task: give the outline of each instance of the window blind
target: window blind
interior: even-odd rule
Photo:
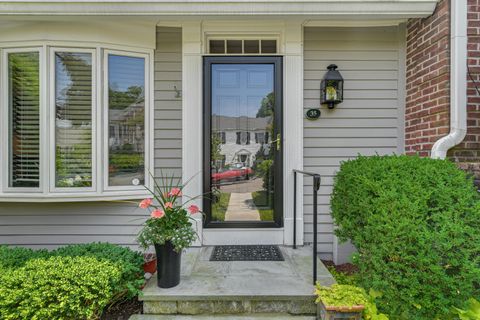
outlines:
[[[109,173],[108,186],[122,186],[143,185],[145,180],[145,58],[108,54],[108,111],[109,133]]]
[[[40,155],[39,148],[40,126],[39,99],[39,52],[8,53],[9,109],[9,150],[9,187],[39,187],[40,179]]]
[[[55,111],[56,115],[55,132],[56,162],[56,187],[92,187],[92,181],[92,73],[92,55],[88,53],[55,52]]]

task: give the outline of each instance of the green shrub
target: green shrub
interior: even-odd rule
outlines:
[[[53,256],[62,256],[77,257],[86,256],[93,257],[99,260],[105,260],[117,265],[121,273],[121,281],[119,281],[115,290],[115,295],[112,302],[124,297],[130,298],[138,294],[144,281],[143,274],[143,266],[144,260],[142,254],[131,250],[131,249],[108,243],[90,243],[86,244],[79,244],[62,247],[50,252],[46,250],[34,250],[18,247],[14,247],[0,246],[0,268],[16,268],[24,266],[29,260],[40,258],[47,258]]]
[[[87,256],[94,257],[99,260],[105,260],[116,264],[119,268],[121,272],[121,279],[116,290],[116,299],[124,297],[130,298],[138,294],[144,281],[143,274],[143,266],[144,260],[142,254],[120,246],[108,243],[90,243],[88,244],[79,244],[62,247],[52,252],[52,254],[59,256],[67,256],[72,257]]]
[[[115,264],[107,261],[100,261],[92,257],[51,257],[47,259],[35,259],[26,262],[25,266],[15,269],[8,269],[0,274],[0,313],[5,320],[28,319],[34,320],[53,319],[97,319],[114,294],[114,289],[120,280],[121,272]]]
[[[0,269],[15,268],[23,266],[28,260],[39,258],[45,258],[50,256],[50,253],[46,249],[40,250],[35,250],[19,247],[9,247],[5,245],[0,245]]]
[[[361,288],[354,286],[348,285],[335,284],[329,287],[320,286],[318,283],[316,286],[315,293],[317,296],[316,303],[319,303],[321,300],[326,306],[343,307],[351,307],[361,305],[365,305],[367,301],[366,298],[365,291]]]
[[[123,171],[136,171],[144,165],[144,160],[143,155],[132,153],[134,154],[128,153],[111,153],[109,161],[110,165],[118,170]]]
[[[480,320],[480,302],[473,298],[471,298],[467,303],[466,307],[465,309],[461,309],[454,307],[453,310],[460,320]]]
[[[322,301],[324,305],[328,306],[343,307],[347,307],[351,308],[355,306],[363,305],[364,309],[362,313],[364,320],[389,320],[388,316],[378,312],[375,300],[382,295],[381,294],[371,289],[368,295],[364,289],[353,285],[349,285],[335,284],[330,287],[323,287],[317,282],[315,292],[317,296],[316,303]]]
[[[388,312],[392,319],[429,319],[442,318],[452,306],[459,305],[470,297],[478,297],[480,292],[480,206],[477,193],[471,180],[452,163],[448,161],[402,156],[373,156],[344,162],[336,178],[331,202],[332,214],[338,227],[337,234],[342,240],[351,239],[358,250],[355,261],[359,268],[358,284],[367,289],[373,288],[384,294],[377,301],[382,311]]]
[[[334,266],[327,266],[327,268],[338,284],[345,285],[349,285],[356,286],[358,282],[358,275],[356,274],[348,274],[344,272],[337,271]]]

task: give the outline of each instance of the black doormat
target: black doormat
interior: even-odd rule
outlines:
[[[209,261],[285,261],[279,247],[274,245],[223,245],[221,246],[215,246]]]

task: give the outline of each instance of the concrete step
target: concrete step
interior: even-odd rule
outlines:
[[[182,256],[182,272],[180,284],[174,288],[164,289],[157,287],[156,276],[150,279],[139,298],[143,303],[144,315],[156,315],[172,317],[178,316],[203,315],[208,319],[216,315],[223,317],[230,314],[230,319],[249,319],[241,317],[271,314],[275,314],[287,317],[294,316],[312,316],[316,314],[316,310],[312,272],[312,261],[311,248],[305,247],[294,249],[287,247],[281,247],[285,261],[231,261],[221,262],[208,260],[212,252],[211,246],[197,249],[190,249]],[[318,280],[323,285],[330,285],[336,282],[322,263],[318,260]]]
[[[190,315],[213,314],[231,314],[235,315],[242,314],[273,313],[280,313],[288,315],[313,315],[316,311],[316,307],[313,295],[308,297],[292,297],[289,299],[282,299],[270,297],[263,298],[258,296],[253,298],[241,297],[223,297],[221,301],[214,298],[203,300],[151,301],[143,301],[144,314],[161,315],[171,314]]]
[[[264,313],[265,314],[256,314],[234,315],[135,315],[131,316],[129,320],[207,320],[211,319],[218,320],[314,320],[317,318],[314,316],[300,316],[292,315]]]

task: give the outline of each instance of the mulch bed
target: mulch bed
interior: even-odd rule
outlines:
[[[137,297],[117,303],[106,308],[101,316],[101,320],[128,320],[132,314],[140,314],[143,310],[143,306],[142,302],[138,301]]]
[[[347,263],[339,265],[335,265],[333,262],[333,261],[322,260],[323,264],[328,267],[334,267],[337,272],[340,272],[348,275],[352,275],[358,272],[358,268],[354,265],[350,263]]]

